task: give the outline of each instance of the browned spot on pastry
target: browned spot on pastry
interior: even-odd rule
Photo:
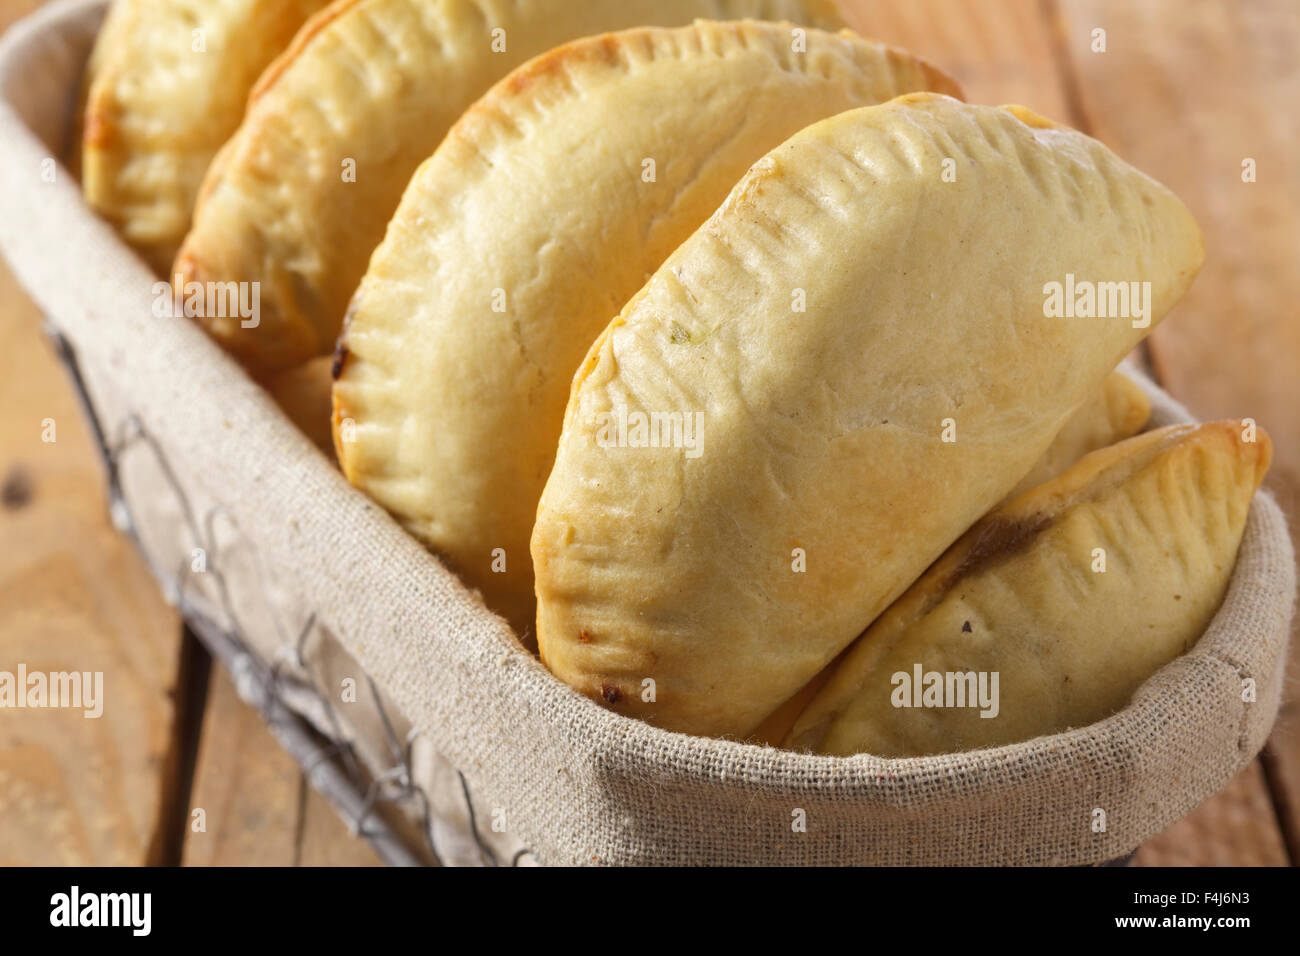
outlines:
[[[614,62],[618,59],[619,41],[612,33],[597,37],[582,39],[561,45],[534,59],[523,67],[515,70],[504,80],[499,88],[501,94],[515,96],[537,81],[559,74],[572,64],[585,61],[600,62]]]
[[[188,247],[182,247],[173,265],[170,278],[174,295],[183,297],[185,286],[188,282],[204,283],[206,272],[199,260]]]
[[[614,685],[606,684],[601,687],[601,694],[604,700],[611,705],[619,703],[623,698],[622,692]]]
[[[616,328],[625,324],[623,319],[620,315],[614,319],[594,341],[576,375],[571,386],[571,392],[576,393],[585,381],[597,367],[605,344],[612,336]],[[572,540],[572,528],[570,528],[568,540]]]
[[[345,369],[350,353],[341,338],[337,343],[334,352],[331,367],[331,376],[334,381],[339,380]]]
[[[359,4],[363,0],[337,0],[305,22],[289,46],[266,68],[250,92],[248,101],[250,105],[265,94],[304,52],[314,39],[335,21]]]
[[[1007,104],[998,108],[1010,113],[1022,122],[1031,128],[1048,130],[1061,128],[1057,123],[1032,111],[1026,107],[1015,104]]]
[[[958,581],[1017,553],[1025,549],[1039,533],[1052,524],[1052,518],[1042,514],[1036,514],[1016,521],[998,517],[987,518],[976,528],[974,542],[961,561],[945,583],[943,590],[947,591]]]
[[[93,109],[88,109],[85,116],[83,131],[84,148],[101,149],[107,148],[112,140],[115,127],[101,112]]]

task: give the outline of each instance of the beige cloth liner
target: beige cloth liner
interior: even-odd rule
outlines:
[[[370,675],[383,690],[399,737],[416,727],[415,775],[434,800],[442,849],[451,862],[475,862],[479,856],[465,840],[456,769],[474,792],[479,828],[505,860],[523,846],[550,864],[1087,864],[1122,856],[1221,789],[1260,749],[1276,716],[1295,584],[1293,553],[1282,515],[1268,494],[1257,495],[1226,601],[1199,644],[1145,682],[1126,709],[1099,724],[998,749],[918,759],[829,758],[674,734],[611,714],[558,682],[519,646],[511,630],[378,508],[353,488],[235,365],[189,321],[152,317],[154,275],[82,204],[77,183],[61,166],[53,184],[41,179],[42,160],[63,154],[81,68],[103,11],[102,0],[61,0],[11,29],[0,45],[0,246],[23,285],[78,350],[100,419],[113,441],[134,412],[160,445],[201,520],[210,516],[217,552],[208,558],[225,572],[240,623],[263,659],[289,659],[291,673],[337,701],[342,677]],[[192,540],[147,448],[137,444],[124,457],[123,481],[146,551],[158,568],[174,568],[194,599],[216,606],[212,575],[187,573]],[[364,759],[379,770],[391,764],[389,743],[364,691],[361,701],[336,707]],[[1145,381],[1153,402],[1153,426],[1188,419],[1187,411]],[[301,667],[284,652],[314,609],[322,628],[310,638]],[[1257,680],[1257,702],[1241,702],[1243,676]],[[1094,807],[1106,811],[1106,832],[1093,832]],[[795,832],[796,809],[806,815],[806,832]],[[505,833],[491,833],[493,812],[505,823]]]

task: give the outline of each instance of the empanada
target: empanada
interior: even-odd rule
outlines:
[[[1122,708],[1142,681],[1197,642],[1225,595],[1252,497],[1271,461],[1269,437],[1233,421],[1198,426],[1169,426],[1090,454],[1058,478],[1026,494],[980,521],[860,637],[795,725],[788,742],[794,748],[841,755],[863,752],[892,757],[945,753],[999,745],[1092,723]],[[984,700],[972,699],[982,682]]]
[[[473,101],[513,68],[560,43],[604,31],[650,24],[677,25],[698,17],[782,19],[838,29],[841,20],[824,0],[350,0],[342,0],[305,28],[287,53],[262,78],[252,96],[245,121],[212,166],[202,189],[192,228],[174,267],[182,281],[235,281],[260,283],[260,322],[247,329],[235,318],[208,315],[203,321],[213,335],[254,372],[275,371],[332,351],[347,304],[413,172],[436,148],[451,125]]]
[[[200,182],[215,153],[240,124],[249,92],[265,67],[286,47],[300,26],[330,0],[115,0],[91,55],[80,168],[86,202],[111,223],[157,272],[165,275],[187,230]]]
[[[533,541],[540,655],[558,677],[623,713],[701,735],[746,734],[829,662],[1031,468],[1069,417],[1185,291],[1204,258],[1200,232],[1180,200],[1090,138],[1018,108],[973,106],[936,94],[911,94],[882,105],[847,112],[807,128],[755,164],[712,218],[671,255],[596,342],[575,379],[554,468],[541,499]],[[1059,317],[1048,291],[1066,282],[1138,281],[1140,317]]]
[[[699,21],[685,28],[643,28],[576,41],[520,67],[473,107],[413,178],[353,302],[340,342],[335,401],[336,448],[346,475],[443,556],[521,631],[532,628],[534,601],[529,545],[538,499],[552,466],[572,377],[595,337],[664,259],[712,213],[752,162],[812,121],[918,89],[956,90],[951,80],[908,54],[854,36],[807,29],[804,52],[792,52],[791,24]]]
[[[1086,454],[1114,444],[1138,433],[1146,424],[1150,414],[1150,401],[1140,387],[1121,372],[1115,371],[1108,377],[1103,387],[1091,396],[1070,418],[1032,469],[1017,485],[1008,497],[1013,497],[1047,482],[1061,474]]]

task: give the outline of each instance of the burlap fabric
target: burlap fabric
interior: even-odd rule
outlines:
[[[122,480],[147,554],[160,573],[220,614],[233,611],[261,657],[286,659],[310,718],[347,736],[374,768],[386,766],[396,739],[415,739],[415,776],[430,793],[444,838],[463,830],[465,812],[451,791],[458,770],[474,793],[479,825],[505,859],[524,846],[551,864],[1086,864],[1122,856],[1214,794],[1259,751],[1276,716],[1295,584],[1293,553],[1281,513],[1267,494],[1257,495],[1226,602],[1197,647],[1150,678],[1125,710],[1096,725],[995,750],[924,759],[824,758],[669,733],[610,714],[553,679],[474,595],[342,477],[217,347],[187,321],[153,317],[154,277],[82,203],[73,175],[42,162],[61,155],[72,123],[80,72],[103,10],[99,0],[65,0],[11,29],[0,48],[0,247],[20,281],[79,352],[98,417],[114,441],[142,430],[148,434],[122,454]],[[208,573],[190,571],[196,535],[227,582],[224,599]],[[1188,418],[1184,410],[1150,384],[1156,425]],[[338,703],[340,684],[351,675],[364,689],[358,703]],[[368,674],[393,721],[391,732],[374,715]],[[313,613],[316,622],[301,650],[285,654]],[[159,453],[186,497],[176,504]],[[1257,700],[1242,702],[1243,678],[1256,680]],[[1106,830],[1094,828],[1095,809],[1105,810]],[[337,702],[326,715],[312,701]],[[452,860],[477,856],[462,846]]]

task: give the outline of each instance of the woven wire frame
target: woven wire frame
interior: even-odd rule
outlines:
[[[364,837],[386,864],[404,866],[425,865],[376,811],[380,805],[414,802],[425,848],[438,866],[444,863],[434,839],[432,803],[426,790],[415,782],[411,769],[413,749],[420,732],[414,728],[400,740],[372,679],[365,675],[392,759],[391,766],[372,775],[366,773],[331,701],[315,683],[293,681],[293,690],[310,694],[330,725],[331,733],[322,733],[287,701],[285,666],[293,662],[307,672],[304,649],[318,622],[313,611],[290,640],[268,599],[281,650],[269,666],[253,653],[235,612],[227,581],[219,569],[215,522],[222,516],[238,531],[237,521],[219,504],[199,518],[159,443],[149,432],[138,414],[127,414],[110,441],[90,397],[74,348],[47,318],[44,329],[68,373],[106,469],[108,504],[113,524],[132,541],[164,593],[211,654],[229,670],[243,699],[258,709],[273,734],[294,758],[311,785],[329,799],[354,836]],[[174,577],[157,566],[138,535],[120,480],[121,456],[137,445],[149,450],[176,502],[194,546],[206,554],[206,572],[215,581],[224,625],[187,597],[188,564],[183,558]],[[479,831],[469,788],[464,775],[457,771],[472,837],[484,866],[502,864]],[[524,856],[538,857],[528,848],[517,851],[506,865],[517,866]]]

